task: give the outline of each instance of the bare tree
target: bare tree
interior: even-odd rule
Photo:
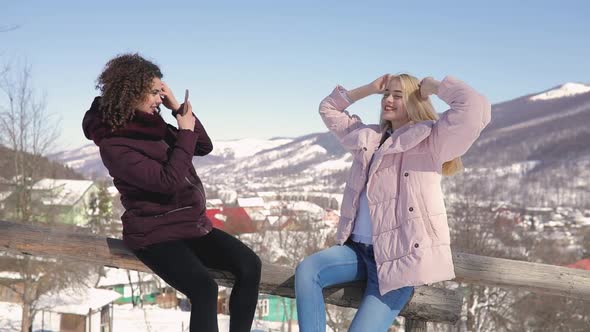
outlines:
[[[274,224],[273,229],[261,229],[257,234],[243,234],[239,238],[246,243],[256,252],[260,254],[262,260],[275,264],[294,267],[306,257],[318,251],[334,245],[333,241],[335,230],[326,228],[320,220],[316,220],[313,214],[302,211],[295,211],[288,208],[287,201],[283,201],[283,206],[280,210],[280,219]],[[334,331],[343,331],[347,330],[355,309],[338,307],[338,306],[326,305],[327,325]],[[293,327],[295,308],[291,299],[281,298],[280,303],[285,314],[282,324],[281,331],[292,331]],[[288,199],[297,199],[295,196]]]
[[[31,67],[25,64],[22,69],[7,71],[0,79],[0,143],[8,148],[14,157],[12,161],[13,172],[12,185],[13,197],[6,209],[11,211],[10,218],[18,222],[29,223],[52,219],[35,211],[32,190],[33,184],[40,178],[43,155],[48,152],[57,138],[59,127],[47,111],[44,98],[38,96],[32,85]],[[32,322],[37,310],[36,305],[40,296],[66,287],[71,287],[82,283],[87,277],[88,266],[82,264],[62,262],[56,259],[45,259],[37,257],[4,255],[1,262],[3,269],[15,272],[21,277],[16,281],[3,281],[1,285],[10,289],[19,297],[22,304],[22,315],[21,332],[32,330]]]
[[[52,120],[52,115],[46,111],[45,97],[39,97],[32,86],[31,67],[25,64],[21,71],[15,72],[9,71],[0,82],[0,89],[3,94],[2,103],[0,110],[0,143],[10,149],[14,156],[13,161],[14,174],[13,181],[15,199],[14,210],[14,219],[21,221],[33,221],[31,192],[33,184],[40,172],[41,159],[50,149],[59,136],[58,123]]]
[[[114,215],[114,202],[108,190],[108,182],[103,180],[97,182],[98,191],[91,194],[88,205],[87,210],[88,223],[87,224],[93,234],[112,237],[116,237],[121,233],[117,226],[113,221]]]
[[[447,206],[451,233],[451,244],[454,251],[458,251],[487,256],[497,257],[514,258],[512,251],[504,242],[509,240],[508,236],[504,237],[495,223],[499,198],[502,189],[501,184],[486,177],[478,179],[469,174],[459,174],[444,181],[445,190],[450,198],[447,202]],[[510,331],[510,327],[515,318],[510,309],[516,298],[514,292],[496,287],[481,286],[467,283],[458,283],[458,289],[465,295],[461,321],[453,327],[435,324],[435,330],[462,331]],[[443,282],[445,286],[457,283]]]

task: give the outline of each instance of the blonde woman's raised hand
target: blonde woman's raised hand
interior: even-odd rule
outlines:
[[[390,74],[386,74],[376,79],[370,83],[357,88],[351,90],[347,92],[348,97],[354,102],[355,102],[370,95],[377,94],[384,94],[385,90],[389,83],[391,76]]]
[[[186,108],[186,112],[182,115],[180,113],[176,114],[176,118],[178,122],[178,125],[179,129],[185,129],[193,131],[195,126],[195,117],[193,116],[192,107],[190,101],[187,101],[184,107]]]
[[[423,99],[427,99],[430,95],[437,94],[439,88],[440,82],[431,77],[427,77],[423,79],[422,79],[420,83],[419,84],[420,90],[420,94]]]
[[[389,83],[391,76],[390,74],[386,74],[378,78],[369,84],[370,90],[372,94],[382,94],[386,91],[385,90]]]

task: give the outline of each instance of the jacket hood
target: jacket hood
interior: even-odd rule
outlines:
[[[103,116],[100,107],[101,101],[101,97],[96,97],[92,103],[91,107],[85,114],[82,125],[84,133],[86,138],[93,141],[98,147],[104,138],[113,137],[123,137],[139,139],[160,140],[165,138],[167,131],[167,125],[159,113],[152,114],[136,111],[132,120],[124,127],[113,131],[108,124],[103,121]]]

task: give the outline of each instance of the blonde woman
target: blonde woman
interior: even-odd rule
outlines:
[[[339,86],[320,103],[319,112],[327,127],[353,156],[351,171],[345,188],[336,238],[338,245],[318,252],[304,259],[297,267],[295,284],[300,332],[325,331],[325,306],[322,293],[324,287],[357,280],[366,280],[367,286],[349,331],[386,331],[409,300],[415,286],[451,279],[455,277],[450,246],[450,237],[440,180],[443,175],[451,175],[462,168],[459,157],[467,151],[490,120],[490,105],[486,98],[463,82],[452,77],[446,77],[441,82],[429,77],[421,81],[407,74],[382,76],[370,84],[348,91]],[[380,125],[365,125],[357,115],[350,115],[345,109],[358,100],[373,94],[382,94]],[[429,95],[436,95],[451,107],[439,119],[429,99]]]

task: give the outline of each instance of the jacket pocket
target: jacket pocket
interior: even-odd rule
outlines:
[[[441,214],[428,215],[425,222],[427,229],[430,233],[433,245],[450,244],[450,235],[446,212]]]
[[[411,252],[410,242],[409,236],[410,236],[404,227],[399,226],[380,233],[378,236],[374,237],[374,247],[375,259],[377,263],[394,260],[407,255]]]

